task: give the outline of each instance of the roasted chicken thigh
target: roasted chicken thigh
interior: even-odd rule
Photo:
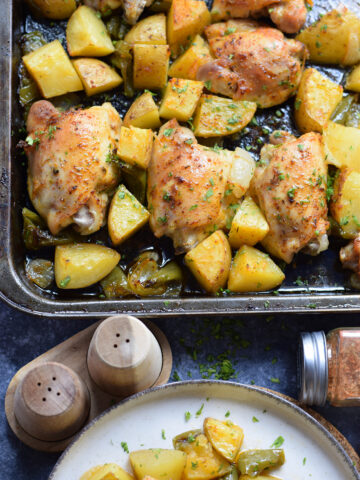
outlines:
[[[352,281],[356,284],[356,288],[360,288],[360,235],[359,235],[347,245],[340,250],[340,259],[345,269],[349,269],[355,272]]]
[[[146,6],[150,6],[153,2],[153,0],[85,0],[84,3],[89,6],[93,8],[98,10],[115,9],[123,5],[126,19],[131,25],[135,24],[138,19]]]
[[[197,73],[198,80],[206,81],[209,89],[215,93],[219,93],[237,100],[255,101],[262,107],[268,107],[280,104],[287,100],[297,90],[307,55],[306,47],[301,43],[292,39],[286,39],[279,30],[262,26],[256,27],[256,23],[243,21],[236,26],[228,29],[227,24],[235,24],[230,22],[223,24],[215,24],[207,27],[206,32],[211,49],[216,59],[200,67]]]
[[[262,243],[270,253],[290,263],[294,255],[301,250],[312,255],[316,255],[328,247],[327,231],[328,227],[326,193],[326,178],[327,173],[321,135],[314,133],[308,133],[296,139],[290,139],[283,144],[264,146],[261,153],[261,162],[254,175],[251,187],[254,196],[266,217],[270,230]]]
[[[304,0],[214,0],[213,7],[211,12],[214,20],[221,20],[231,18],[239,18],[258,17],[270,15],[271,19],[279,29],[286,33],[297,33],[305,23],[307,12],[306,6]]]
[[[121,120],[115,109],[108,103],[85,110],[71,110],[61,114],[49,101],[38,101],[31,106],[27,121],[28,138],[25,150],[29,160],[28,173],[28,189],[31,201],[38,212],[45,219],[52,234],[56,233],[73,223],[80,234],[90,234],[98,230],[104,224],[109,192],[116,186],[119,180],[117,166],[110,160],[116,152]]]

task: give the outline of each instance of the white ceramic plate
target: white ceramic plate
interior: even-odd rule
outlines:
[[[269,448],[277,437],[283,436],[286,461],[284,465],[273,474],[285,480],[302,480],[306,479],[323,480],[341,480],[360,479],[349,458],[337,441],[316,421],[304,411],[285,400],[272,394],[256,388],[228,382],[194,381],[167,385],[135,395],[108,410],[85,428],[63,454],[50,475],[50,480],[78,480],[83,473],[93,466],[109,462],[115,462],[130,471],[128,456],[121,446],[121,442],[126,442],[130,451],[142,448],[172,448],[172,437],[182,432],[196,428],[201,428],[204,418],[209,416],[224,420],[226,412],[230,412],[229,418],[244,429],[245,436],[243,448]],[[192,415],[190,421],[185,421],[185,411],[190,411]],[[201,415],[195,415],[204,404]],[[166,439],[161,438],[163,429]],[[253,421],[254,416],[259,422]]]

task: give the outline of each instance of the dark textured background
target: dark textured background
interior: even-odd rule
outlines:
[[[174,357],[174,365],[171,379],[187,380],[191,378],[196,379],[209,375],[212,369],[219,373],[223,364],[223,375],[230,375],[230,379],[243,383],[251,383],[270,388],[294,397],[297,395],[296,360],[296,342],[301,331],[328,330],[340,326],[353,326],[360,325],[360,319],[354,316],[296,316],[282,315],[273,317],[246,316],[242,317],[200,318],[172,318],[156,320],[157,325],[162,329],[169,339]],[[25,446],[14,436],[7,424],[4,411],[4,398],[9,381],[19,368],[52,347],[91,324],[91,320],[71,319],[39,318],[19,313],[0,302],[0,382],[1,396],[0,451],[0,480],[46,480],[59,455],[36,452]],[[338,408],[327,406],[318,410],[346,436],[360,454],[360,408]],[[228,363],[222,361],[229,358],[234,371],[233,375]]]

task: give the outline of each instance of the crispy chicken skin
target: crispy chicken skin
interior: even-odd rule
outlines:
[[[150,222],[151,228],[157,238],[166,235],[172,238],[177,253],[181,253],[189,250],[208,235],[210,228],[216,224],[221,212],[221,201],[224,195],[227,180],[231,166],[231,162],[218,153],[198,144],[193,132],[189,129],[181,126],[173,119],[162,126],[154,143],[153,153],[148,172],[148,199],[149,209],[151,213]]]
[[[85,0],[84,3],[89,6],[95,9],[103,11],[109,8],[111,9],[115,9],[121,6],[123,6],[125,12],[125,16],[128,23],[135,24],[138,19],[146,6],[150,6],[154,0]]]
[[[271,19],[279,29],[286,33],[297,33],[302,27],[306,21],[307,11],[304,0],[214,0],[212,11],[212,18],[216,21],[231,18],[241,18],[258,17],[270,15]]]
[[[29,112],[27,123],[27,130],[34,143],[25,147],[29,162],[28,173],[28,189],[31,200],[35,208],[46,221],[52,234],[56,234],[64,228],[73,223],[80,234],[90,234],[98,230],[104,224],[106,207],[108,202],[108,192],[116,186],[119,180],[117,168],[109,159],[117,147],[117,140],[122,121],[115,109],[108,103],[85,110],[72,110],[61,113],[48,101],[43,100],[33,104]]]
[[[264,146],[261,153],[261,165],[256,169],[251,186],[252,192],[265,215],[271,229],[262,243],[270,253],[290,263],[294,255],[301,250],[313,256],[328,248],[327,227],[326,176],[327,172],[321,135],[311,132],[300,137],[275,146],[271,145]]]
[[[224,30],[217,24],[207,27],[206,32],[211,49],[216,59],[200,67],[197,73],[197,79],[209,82],[211,92],[219,93],[237,100],[256,101],[261,108],[269,107],[283,103],[295,92],[299,84],[305,61],[307,57],[307,49],[301,42],[291,39],[286,39],[280,31],[272,28],[260,27],[232,33],[219,35],[219,31]]]

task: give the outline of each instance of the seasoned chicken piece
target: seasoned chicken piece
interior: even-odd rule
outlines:
[[[38,101],[31,106],[27,121],[28,139],[25,149],[29,160],[28,175],[28,189],[31,201],[38,212],[45,219],[52,234],[55,234],[72,223],[80,234],[90,234],[96,231],[104,224],[106,207],[108,202],[108,194],[117,184],[119,180],[118,169],[111,160],[117,149],[121,119],[115,109],[108,103],[85,110],[71,110],[61,114],[49,101]]]
[[[297,90],[307,55],[306,47],[301,43],[292,39],[286,39],[280,31],[272,28],[262,27],[228,33],[228,30],[219,36],[219,27],[212,25],[206,31],[211,49],[217,59],[200,67],[197,73],[197,79],[208,82],[208,88],[215,93],[219,93],[237,100],[255,101],[263,108],[280,104],[286,101]]]
[[[135,24],[138,19],[146,6],[150,6],[153,2],[153,0],[85,0],[84,3],[89,6],[95,9],[102,11],[109,9],[115,9],[121,6],[123,6],[125,12],[125,16],[128,23]]]
[[[327,172],[321,135],[314,133],[308,133],[297,139],[291,140],[279,145],[267,145],[262,148],[260,166],[256,169],[251,186],[252,192],[264,214],[270,227],[270,231],[262,243],[270,253],[290,263],[294,255],[301,250],[314,256],[328,248],[327,228],[328,229],[326,194],[326,176]]]
[[[162,126],[154,143],[153,153],[148,172],[148,199],[149,209],[151,213],[150,225],[156,237],[166,235],[172,238],[177,254],[189,250],[208,235],[215,225],[219,226],[219,218],[223,216],[221,203],[231,168],[231,161],[227,157],[198,144],[193,132],[187,128],[179,126],[176,120],[171,120]]]
[[[359,235],[347,245],[340,250],[340,259],[345,269],[349,269],[353,271],[358,275],[360,280],[360,235]]]
[[[253,17],[257,18],[263,16],[270,15],[271,19],[279,29],[286,33],[295,33],[299,31],[306,21],[307,10],[304,0],[214,0],[211,14],[214,21],[230,18],[244,18]]]

